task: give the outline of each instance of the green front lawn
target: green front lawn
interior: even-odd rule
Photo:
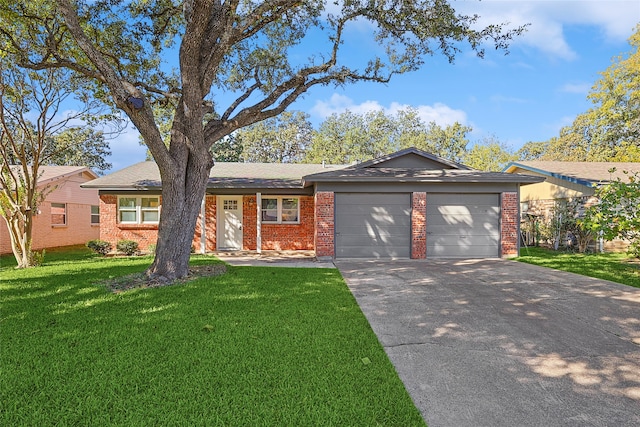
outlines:
[[[620,283],[640,288],[640,263],[636,262],[623,253],[587,254],[576,254],[550,250],[538,247],[521,248],[520,256],[517,260],[523,262],[570,272]]]
[[[337,270],[281,268],[231,267],[225,275],[200,279],[180,285],[113,293],[96,283],[100,278],[112,278],[143,271],[152,258],[97,258],[78,248],[76,253],[48,252],[44,267],[15,271],[3,257],[0,279],[0,425],[191,426],[303,426],[338,425],[361,426],[413,426],[425,425],[383,350]],[[213,262],[211,258],[193,257],[196,264]]]

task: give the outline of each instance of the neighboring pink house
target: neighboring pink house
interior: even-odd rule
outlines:
[[[39,188],[46,192],[46,199],[38,206],[38,211],[34,218],[34,225],[32,237],[32,246],[33,250],[80,244],[84,244],[90,240],[99,238],[100,232],[100,215],[99,210],[100,200],[96,189],[81,188],[80,185],[97,178],[96,174],[87,167],[77,166],[41,166],[42,175],[39,180]],[[0,218],[0,254],[11,253],[11,244],[5,220]]]

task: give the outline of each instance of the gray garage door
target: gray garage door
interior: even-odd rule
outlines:
[[[500,218],[499,195],[495,194],[427,194],[427,257],[445,257],[472,258],[495,257],[499,256],[500,229],[499,224]]]
[[[336,243],[336,257],[343,258],[389,258],[393,257],[410,258],[410,237],[411,221],[410,194],[383,194],[337,193],[335,197],[336,215],[335,225]]]

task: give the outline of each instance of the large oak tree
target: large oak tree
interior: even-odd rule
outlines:
[[[147,272],[152,277],[169,280],[186,275],[193,232],[209,173],[214,164],[210,150],[212,144],[238,129],[278,115],[309,89],[319,85],[341,85],[359,81],[386,82],[394,75],[419,69],[428,55],[440,52],[451,60],[465,46],[481,54],[487,45],[505,50],[510,39],[524,29],[518,28],[507,30],[500,24],[481,28],[476,16],[461,16],[444,0],[272,0],[266,1],[232,0],[36,0],[21,2],[3,0],[0,4],[1,34],[0,47],[16,55],[21,66],[33,68],[67,68],[95,84],[95,95],[124,112],[138,129],[158,165],[163,185],[163,203],[155,260]],[[349,27],[369,27],[377,49],[366,52],[368,59],[359,64],[355,55],[344,55],[345,35]],[[164,143],[152,109],[156,102],[176,106],[168,148]],[[174,76],[161,60],[174,57],[178,73]]]

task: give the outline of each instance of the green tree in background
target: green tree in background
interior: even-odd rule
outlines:
[[[524,144],[515,154],[516,161],[517,160],[529,161],[534,160],[539,160],[543,158],[547,150],[548,150],[549,142],[545,141],[539,142],[531,141]]]
[[[340,114],[333,114],[320,124],[319,128],[313,132],[311,145],[305,157],[304,161],[308,163],[318,163],[325,162],[335,164],[346,164],[375,158],[394,151],[392,143],[393,128],[389,118],[381,111],[374,111],[364,114],[357,114],[350,111],[346,111]]]
[[[235,132],[234,139],[241,151],[241,159],[246,162],[285,163],[297,163],[302,161],[307,148],[311,142],[312,126],[306,113],[285,111],[280,115],[246,127]]]
[[[467,134],[472,131],[472,127],[464,126],[457,122],[444,128],[438,125],[434,122],[430,122],[426,131],[426,139],[424,145],[418,145],[417,148],[419,148],[443,158],[457,162],[462,162],[465,156],[468,142]]]
[[[339,114],[334,114],[325,120],[313,134],[312,143],[304,162],[317,163],[324,161],[336,164],[344,164],[367,160],[385,155],[405,148],[414,147],[441,157],[458,162],[464,157],[468,141],[467,135],[472,129],[457,122],[444,128],[433,122],[425,124],[415,109],[407,108],[394,115],[386,114],[379,109],[365,114],[357,114],[349,111]]]
[[[103,132],[92,128],[71,127],[62,131],[53,137],[44,154],[48,165],[87,166],[99,174],[111,168],[112,165],[105,160],[111,153],[108,143]]]
[[[498,172],[503,170],[509,162],[516,160],[516,156],[505,144],[501,142],[495,137],[490,137],[476,143],[465,154],[463,160],[464,164],[473,168],[484,171],[493,171]]]
[[[595,105],[586,112],[578,115],[571,125],[562,129],[559,136],[550,140],[544,154],[540,159],[545,160],[576,161],[617,161],[640,162],[640,25],[638,25],[635,32],[630,38],[631,51],[626,55],[621,55],[615,58],[611,66],[601,74],[601,78],[593,85],[588,97]]]

